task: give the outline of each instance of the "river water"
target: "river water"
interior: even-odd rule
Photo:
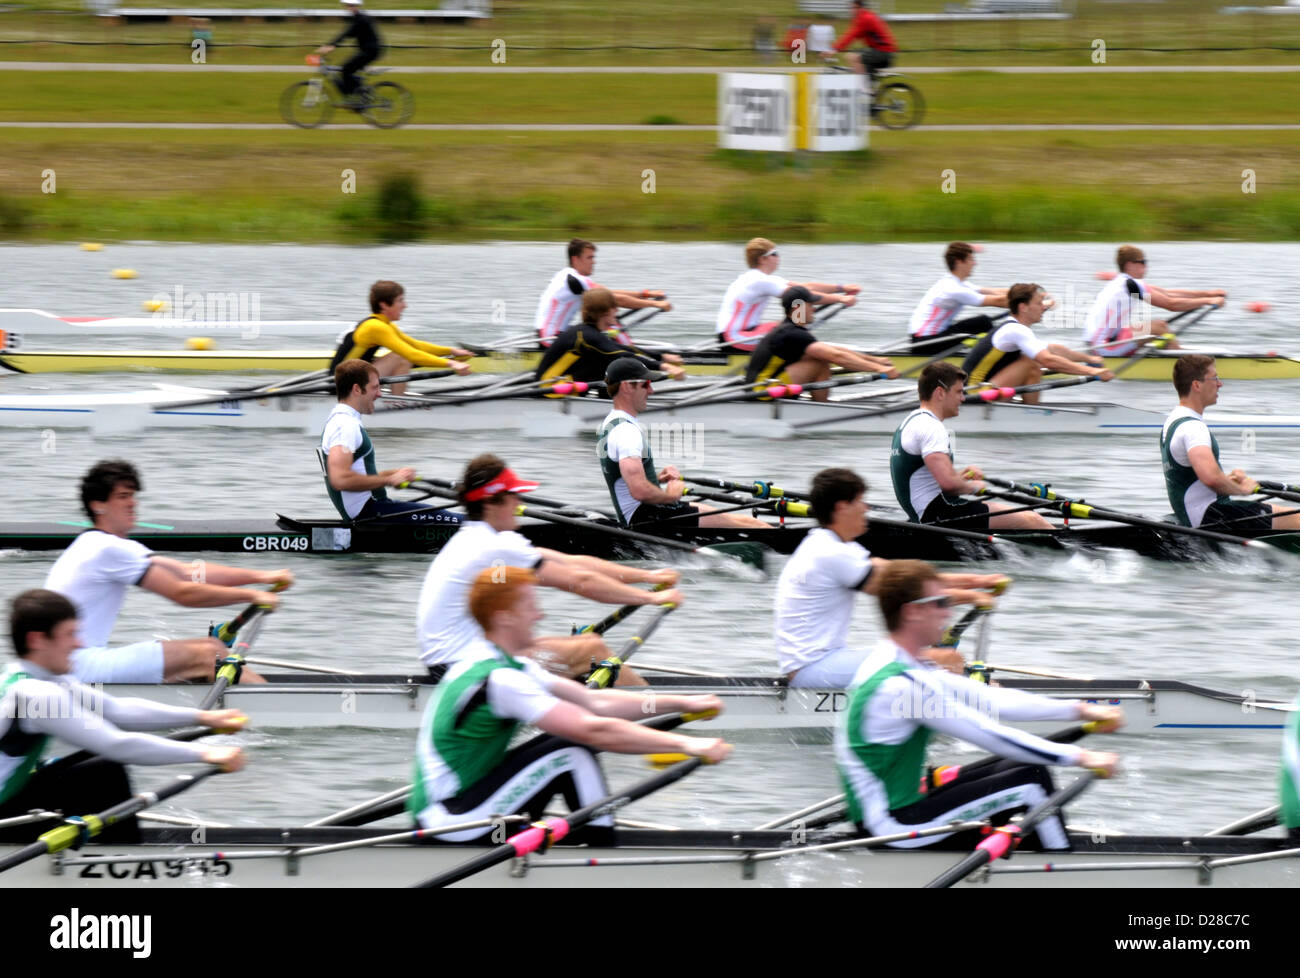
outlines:
[[[370,282],[387,277],[404,283],[410,304],[403,326],[419,337],[481,341],[530,328],[538,292],[564,261],[562,243],[367,248],[133,244],[87,253],[70,246],[4,246],[4,306],[40,308],[63,315],[140,315],[140,301],[159,293],[255,293],[262,318],[361,319]],[[1098,558],[1034,552],[987,565],[1016,577],[995,618],[996,661],[1107,677],[1178,678],[1261,699],[1291,698],[1300,682],[1290,623],[1280,606],[1295,597],[1296,558],[1243,556],[1190,565],[1153,562],[1120,552]],[[140,519],[329,514],[309,436],[288,432],[167,432],[97,439],[88,433],[0,430],[11,479],[7,520],[78,517],[77,479],[99,457],[128,457],[144,474]],[[1273,735],[1193,734],[1093,739],[1124,754],[1126,774],[1086,792],[1070,809],[1073,823],[1118,831],[1203,831],[1274,802],[1278,740]],[[427,559],[402,556],[291,557],[298,582],[258,640],[263,654],[361,671],[400,671],[415,667],[414,608]],[[181,799],[182,809],[237,824],[302,822],[398,786],[409,773],[413,736],[404,733],[263,731],[244,735],[253,755],[245,773],[204,783]],[[1147,246],[1151,281],[1167,286],[1226,287],[1230,306],[1208,317],[1185,342],[1297,353],[1291,271],[1300,260],[1297,244],[1158,244]],[[838,791],[829,747],[745,743],[727,764],[701,772],[634,807],[629,816],[697,827],[748,827]],[[957,457],[1003,477],[1045,481],[1090,501],[1158,516],[1167,511],[1157,443],[1151,436],[963,438]],[[773,670],[770,612],[779,557],[766,578],[685,565],[687,604],[667,619],[641,657],[648,662],[751,675]],[[824,339],[870,345],[897,340],[918,297],[942,272],[942,245],[782,246],[782,273],[792,278],[861,283],[865,300],[824,328]],[[603,244],[594,276],[617,287],[664,287],[677,307],[645,332],[666,342],[707,340],[721,292],[744,267],[740,244]],[[530,441],[512,432],[468,437],[450,430],[382,434],[375,440],[380,463],[450,478],[477,451],[493,450],[557,497],[608,503],[590,439]],[[889,504],[887,439],[839,434],[779,443],[737,438],[706,429],[691,468],[737,478],[769,478],[798,486],[826,464],[854,466],[873,486],[871,498]],[[1040,281],[1080,315],[1100,284],[1093,273],[1112,267],[1113,245],[1000,244],[988,246],[972,279],[980,284]],[[211,617],[140,592],[129,597],[114,639],[201,634]],[[1225,467],[1242,467],[1258,478],[1300,481],[1295,435],[1260,433],[1257,438],[1223,438]],[[1300,383],[1229,383],[1221,393],[1221,411],[1294,413]],[[144,376],[7,376],[0,391],[125,390],[150,383]],[[40,585],[54,555],[2,554],[0,594]],[[1117,382],[1088,394],[1164,410],[1176,403],[1171,386]],[[602,612],[569,595],[546,592],[547,629],[559,631]],[[852,640],[866,646],[881,633],[873,602],[859,600]],[[606,765],[615,784],[641,777],[639,762],[616,757]],[[176,338],[115,339],[122,347],[175,345]],[[1243,310],[1246,300],[1268,300],[1273,311],[1260,316]],[[329,346],[327,335],[317,341],[256,341],[289,347]],[[1048,330],[1050,339],[1075,344],[1078,329]],[[276,566],[274,556],[231,557],[252,566]],[[113,280],[109,270],[136,268],[134,281]]]

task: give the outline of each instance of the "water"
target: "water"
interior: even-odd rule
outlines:
[[[1179,678],[1262,699],[1291,698],[1300,679],[1284,605],[1294,593],[1295,558],[1247,555],[1181,567],[1119,553],[1098,557],[1036,552],[989,565],[1016,577],[996,616],[993,661],[1107,677]],[[411,305],[402,325],[421,337],[480,341],[530,328],[538,290],[563,261],[562,243],[368,248],[125,244],[86,254],[70,246],[5,247],[6,306],[41,308],[64,315],[138,315],[141,298],[175,291],[257,292],[263,318],[360,319],[369,282],[382,276],[404,282]],[[99,457],[132,459],[145,477],[140,519],[329,515],[310,437],[287,432],[176,432],[95,440],[89,433],[0,430],[11,481],[6,519],[76,518],[78,477]],[[1126,777],[1091,789],[1070,810],[1073,822],[1115,830],[1188,832],[1206,829],[1273,802],[1278,742],[1271,735],[1198,735],[1093,739],[1125,755]],[[298,582],[258,640],[263,655],[364,671],[401,671],[415,666],[414,607],[428,560],[410,556],[289,557]],[[267,731],[247,734],[252,763],[240,775],[205,783],[181,798],[182,808],[236,824],[303,822],[400,785],[409,774],[412,736],[404,733]],[[1188,336],[1188,341],[1295,352],[1290,330],[1298,309],[1283,274],[1300,260],[1298,245],[1160,244],[1147,246],[1154,283],[1228,288],[1231,302]],[[699,827],[749,827],[837,791],[828,747],[746,744],[723,766],[703,771],[636,806],[629,816]],[[963,438],[957,458],[1009,479],[1044,481],[1100,504],[1156,515],[1168,511],[1154,438]],[[779,557],[768,580],[686,565],[687,604],[664,621],[642,659],[734,674],[772,671],[770,609]],[[942,272],[941,245],[782,246],[783,275],[864,285],[864,302],[826,327],[825,340],[878,345],[901,337],[914,300]],[[720,293],[743,266],[740,244],[602,244],[595,278],[618,287],[665,287],[678,308],[654,320],[653,337],[693,343],[709,337]],[[533,441],[511,432],[467,437],[449,431],[380,434],[379,463],[451,478],[473,453],[494,450],[552,495],[597,504],[608,503],[589,439]],[[889,503],[886,439],[832,434],[787,443],[741,440],[707,429],[692,469],[803,486],[818,467],[848,464],[872,484],[871,499]],[[980,256],[975,282],[1040,281],[1065,301],[1095,293],[1094,271],[1112,267],[1113,246],[998,244]],[[131,594],[117,628],[118,641],[201,634],[215,612],[185,611],[147,593]],[[1224,463],[1258,477],[1297,481],[1290,436],[1262,433],[1253,441],[1223,438]],[[1294,412],[1297,383],[1227,384],[1221,410]],[[9,376],[0,390],[128,389],[149,384],[143,377]],[[40,585],[54,555],[0,554],[0,594]],[[604,611],[567,594],[545,592],[546,630],[559,633]],[[1175,403],[1165,384],[1114,384],[1087,393],[1160,410]],[[868,646],[880,633],[876,609],[859,599],[853,641]],[[616,757],[606,765],[614,784],[642,777],[640,761]],[[1248,299],[1268,300],[1275,311],[1261,317],[1241,310]],[[251,555],[230,560],[259,568],[280,565],[274,556]],[[134,267],[141,277],[127,283],[108,278],[115,267]],[[1074,329],[1048,332],[1053,341],[1076,343]],[[139,771],[141,784],[162,780],[158,772]]]

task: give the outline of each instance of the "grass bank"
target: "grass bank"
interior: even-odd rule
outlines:
[[[1015,240],[1215,239],[1294,240],[1300,237],[1300,176],[1294,168],[1300,133],[879,133],[868,152],[836,157],[750,155],[719,152],[710,133],[494,134],[490,144],[474,133],[400,131],[386,135],[382,154],[357,131],[153,132],[9,131],[0,158],[7,188],[20,171],[29,189],[0,198],[0,232],[12,239],[69,240],[131,239],[370,242],[396,236],[436,240],[562,238],[579,231],[606,239],[737,239],[763,233],[785,240],[831,241],[924,240],[948,237]],[[41,194],[38,175],[42,167],[56,171],[57,193]],[[415,187],[383,192],[385,181],[405,173]],[[1245,169],[1254,171],[1256,193],[1241,192]],[[943,171],[953,170],[956,193],[942,192]],[[654,171],[654,193],[646,193],[646,170]],[[355,174],[355,192],[348,193],[346,170]]]

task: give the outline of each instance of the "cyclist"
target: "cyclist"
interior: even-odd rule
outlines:
[[[834,45],[834,51],[841,52],[856,40],[862,40],[867,46],[865,50],[851,53],[847,59],[856,73],[869,75],[872,81],[870,88],[874,89],[874,77],[876,72],[891,67],[898,48],[894,37],[884,20],[867,7],[865,0],[852,0],[856,11],[854,18],[848,29]]]
[[[352,36],[356,41],[358,52],[343,65],[338,87],[347,100],[349,108],[356,109],[362,107],[354,96],[360,85],[357,75],[367,66],[381,57],[383,48],[375,23],[363,10],[363,0],[340,0],[341,4],[349,10],[352,16],[351,22],[337,37],[317,49],[316,55],[328,55],[344,40]]]

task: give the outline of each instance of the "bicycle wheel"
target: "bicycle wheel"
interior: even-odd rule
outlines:
[[[282,115],[286,122],[302,128],[316,128],[327,122],[331,115],[334,107],[322,80],[316,79],[296,83],[286,88],[281,97],[280,104]]]
[[[919,91],[905,82],[894,81],[883,84],[876,93],[872,107],[872,116],[886,128],[896,130],[905,129],[919,124],[923,118],[925,108],[924,99]]]
[[[379,128],[394,128],[402,125],[410,120],[414,112],[414,99],[410,92],[398,83],[386,81],[371,86],[366,96],[370,103],[360,111],[369,123]]]

